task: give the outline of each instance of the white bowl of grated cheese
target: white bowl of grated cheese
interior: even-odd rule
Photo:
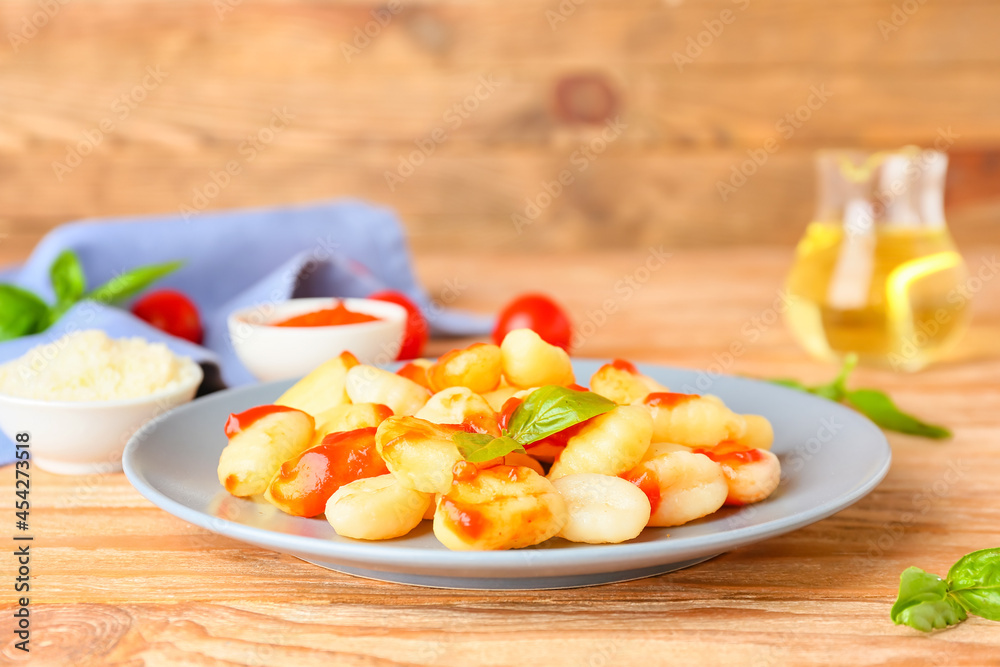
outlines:
[[[125,444],[141,426],[169,410],[192,399],[203,378],[202,368],[189,358],[176,356],[163,344],[151,343],[141,338],[110,339],[103,331],[89,330],[70,334],[45,345],[36,347],[23,356],[0,366],[0,428],[13,441],[18,433],[29,433],[31,460],[43,469],[60,474],[83,474],[116,472],[122,470],[121,459]]]

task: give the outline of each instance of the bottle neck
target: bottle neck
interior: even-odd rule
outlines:
[[[817,163],[819,172],[819,194],[816,220],[828,222],[840,221],[848,230],[858,233],[881,226],[911,228],[939,228],[945,226],[944,205],[944,182],[947,165],[947,156],[937,151],[919,151],[915,149],[899,152],[868,155],[840,151],[821,154]]]

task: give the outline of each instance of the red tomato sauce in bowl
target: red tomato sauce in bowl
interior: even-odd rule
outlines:
[[[313,327],[342,325],[376,321],[381,318],[370,315],[349,310],[341,302],[333,307],[319,310],[291,317],[271,324],[272,326],[285,327]]]

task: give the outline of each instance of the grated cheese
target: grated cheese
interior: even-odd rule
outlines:
[[[137,398],[170,391],[188,385],[198,377],[199,369],[191,359],[174,355],[163,343],[151,343],[140,337],[113,339],[101,330],[88,330],[69,334],[51,343],[37,346],[21,357],[0,366],[0,393],[19,397],[55,401],[104,401]]]

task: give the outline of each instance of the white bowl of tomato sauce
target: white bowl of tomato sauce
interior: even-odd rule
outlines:
[[[237,356],[248,370],[260,381],[270,381],[304,376],[324,362],[346,351],[350,352],[363,364],[386,364],[397,358],[404,336],[407,314],[403,307],[390,302],[368,299],[320,297],[292,299],[278,304],[263,304],[235,311],[227,318],[230,339]]]

